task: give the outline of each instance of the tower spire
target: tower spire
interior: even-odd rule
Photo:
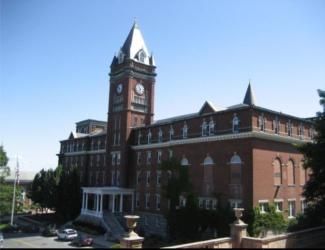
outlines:
[[[249,82],[248,86],[244,99],[243,103],[249,105],[256,105],[256,100],[252,90],[251,84],[251,80],[249,78]]]

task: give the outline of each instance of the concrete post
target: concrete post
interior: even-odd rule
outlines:
[[[88,193],[86,193],[86,202],[85,206],[86,204],[85,209],[88,210]]]
[[[103,194],[101,194],[100,199],[100,213],[102,216],[103,212]]]
[[[134,213],[134,195],[132,192],[131,201],[131,212]]]
[[[82,214],[85,208],[85,193],[83,193],[82,198],[82,203],[81,212]]]
[[[243,208],[234,208],[235,214],[235,215],[237,219],[234,223],[230,225],[231,229],[232,247],[233,248],[241,248],[242,246],[242,238],[247,236],[247,230],[246,230],[248,225],[246,224],[242,221],[240,219],[244,210]]]

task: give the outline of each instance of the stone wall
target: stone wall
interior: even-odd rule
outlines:
[[[293,233],[284,234],[265,238],[260,239],[256,238],[247,237],[243,237],[242,242],[242,248],[304,248],[324,246],[325,244],[325,226],[321,227],[310,229],[304,230]]]
[[[232,239],[228,237],[229,238],[222,238],[210,240],[203,241],[192,243],[185,244],[167,247],[163,247],[166,248],[232,248]]]
[[[153,235],[159,236],[164,238],[167,237],[167,222],[163,215],[159,214],[147,213],[143,212],[139,212],[136,214],[140,216],[140,219],[138,223],[137,233],[138,231],[139,235],[147,237]]]

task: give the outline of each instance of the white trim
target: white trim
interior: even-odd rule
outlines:
[[[106,149],[100,149],[102,150],[97,150],[85,151],[71,152],[63,153],[64,156],[71,156],[78,155],[93,154],[97,154],[106,153]]]
[[[160,148],[173,146],[177,145],[190,144],[206,142],[230,140],[248,138],[256,138],[269,140],[282,142],[289,143],[299,143],[312,142],[312,140],[303,140],[294,138],[287,136],[282,136],[275,134],[268,134],[264,132],[253,131],[251,132],[247,132],[231,134],[202,137],[191,138],[176,140],[163,142],[161,143],[153,143],[145,145],[136,145],[131,148],[135,150],[146,149],[150,149],[160,147]]]
[[[289,201],[296,201],[296,198],[289,198],[291,199],[286,199]]]
[[[274,199],[274,202],[283,202],[285,200],[281,199]]]
[[[258,203],[268,203],[270,201],[268,200],[258,200]]]

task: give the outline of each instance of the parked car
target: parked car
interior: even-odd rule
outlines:
[[[59,230],[57,234],[59,240],[72,240],[78,236],[78,234],[76,230],[72,229],[62,229],[64,230]]]
[[[49,236],[47,237],[53,236],[57,236],[58,231],[57,231],[55,227],[47,227],[43,229],[42,234],[44,236]]]
[[[3,244],[4,240],[3,234],[0,230],[0,248],[3,248]]]
[[[86,246],[91,246],[93,242],[93,238],[92,238],[88,236],[86,236],[78,235],[77,237],[73,239],[72,244],[79,246],[77,247]]]

